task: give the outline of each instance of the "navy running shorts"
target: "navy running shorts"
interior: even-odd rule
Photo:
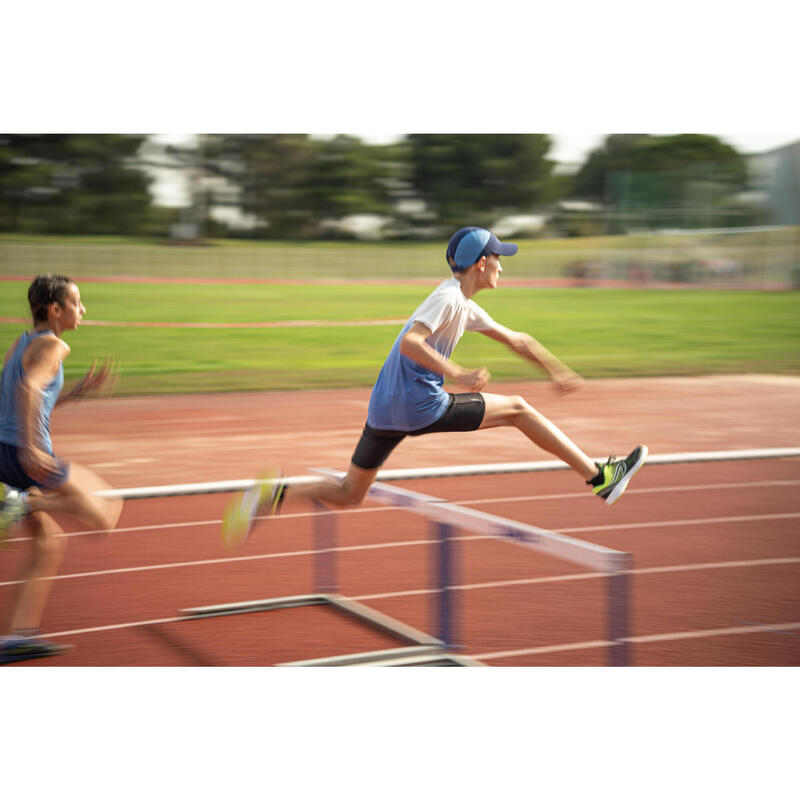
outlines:
[[[62,486],[67,480],[69,476],[69,462],[63,462],[55,456],[53,456],[57,464],[58,471],[45,482],[37,482],[25,473],[19,461],[17,445],[0,443],[0,481],[8,485],[21,490],[26,490],[33,486],[48,489],[56,489]]]
[[[414,431],[377,430],[366,424],[352,458],[352,463],[359,468],[368,470],[380,468],[386,460],[395,447],[407,436],[415,436],[440,432],[461,432],[477,430],[483,421],[485,410],[485,400],[481,393],[450,394],[449,404],[440,418],[430,425]]]

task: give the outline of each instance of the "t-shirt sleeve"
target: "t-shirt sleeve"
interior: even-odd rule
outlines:
[[[471,331],[477,331],[492,330],[496,328],[497,324],[487,312],[471,300],[468,301],[469,312],[467,321],[466,330]]]
[[[453,300],[453,296],[446,292],[434,292],[421,304],[411,317],[412,323],[420,322],[426,326],[432,333],[437,331],[441,327],[447,323],[452,316]]]

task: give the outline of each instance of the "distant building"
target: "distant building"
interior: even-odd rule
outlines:
[[[766,210],[768,224],[781,225],[800,225],[800,139],[794,142],[762,153],[747,155],[746,159],[750,178],[750,190],[747,194],[749,199],[757,201]]]

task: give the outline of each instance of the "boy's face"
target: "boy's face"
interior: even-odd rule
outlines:
[[[500,263],[499,256],[495,254],[488,254],[486,258],[485,266],[482,275],[482,283],[484,287],[493,289],[497,287],[499,276],[502,272],[502,268]]]

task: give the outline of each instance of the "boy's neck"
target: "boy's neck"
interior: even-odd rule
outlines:
[[[453,276],[460,282],[462,294],[468,299],[475,295],[479,289],[476,284],[476,271],[471,267],[463,272],[454,272]]]

